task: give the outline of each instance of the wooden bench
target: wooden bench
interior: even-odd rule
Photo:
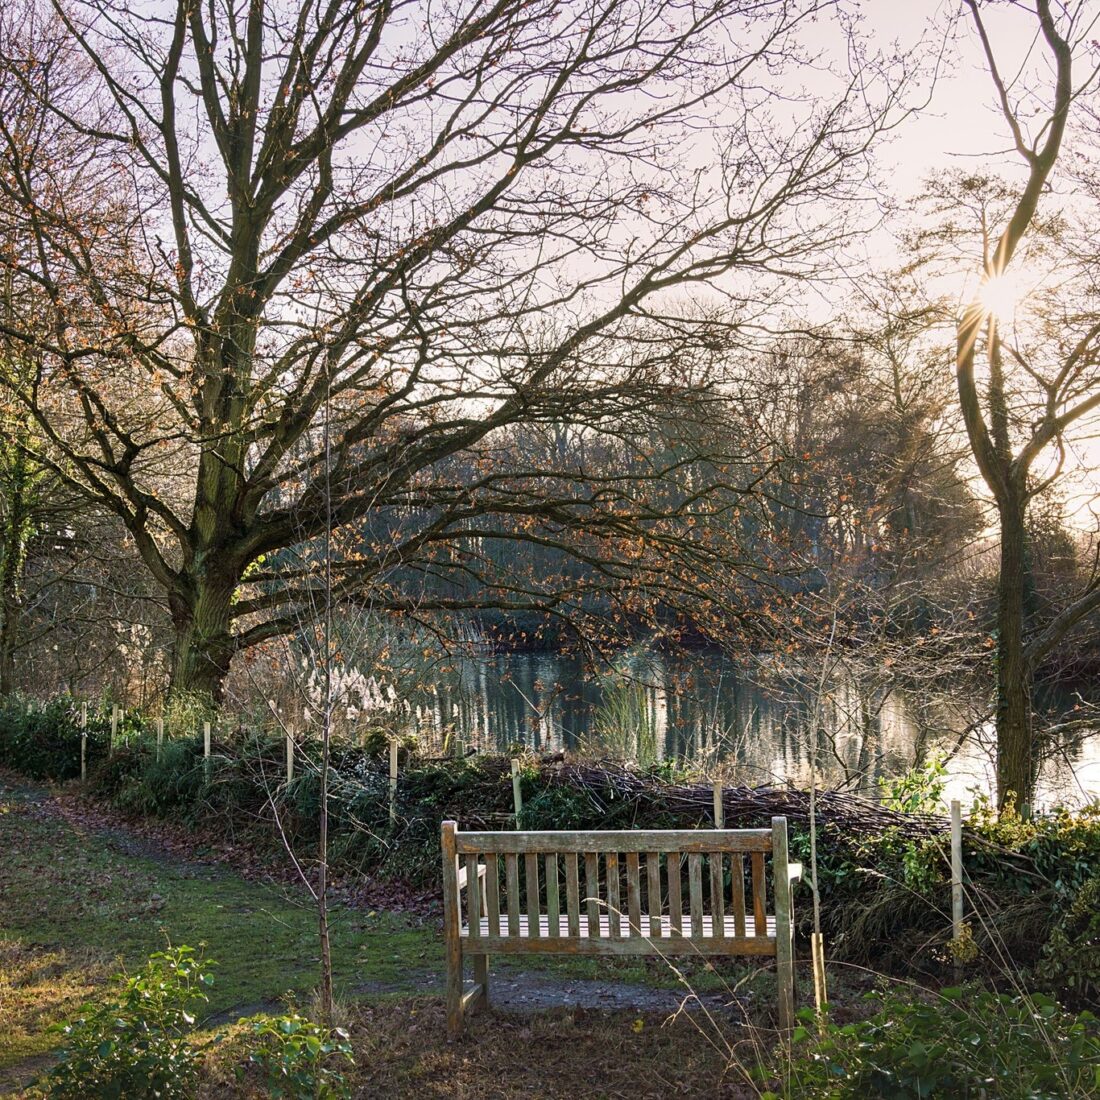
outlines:
[[[687,830],[460,832],[453,820],[442,823],[442,848],[448,1032],[453,1037],[461,1033],[466,1010],[489,1005],[489,955],[505,953],[775,956],[778,974],[778,1015],[781,1029],[793,1027],[794,985],[792,882],[801,876],[801,865],[788,862],[787,818],[775,817],[771,829]],[[463,968],[466,955],[472,958],[474,986],[464,993]],[[770,891],[764,862],[771,857]]]

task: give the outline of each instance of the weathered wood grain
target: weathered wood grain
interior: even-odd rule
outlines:
[[[703,920],[702,863],[702,855],[694,852],[688,854],[689,888],[689,898],[691,925],[691,937],[698,938],[702,936]]]
[[[626,858],[627,902],[628,924],[627,934],[633,936],[643,935],[646,931],[641,928],[641,879],[639,854],[635,852],[628,852]]]
[[[667,860],[667,869],[669,904],[670,925],[672,932],[678,935],[682,935],[682,904],[681,887],[682,877],[681,854],[678,850],[668,853]]]
[[[764,862],[764,857],[762,853],[753,853],[751,858],[752,872],[752,892],[755,935],[766,935],[765,897],[766,885]]]
[[[701,852],[735,852],[770,851],[772,841],[771,830],[696,830],[646,830],[562,832],[544,831],[522,832],[481,832],[459,833],[457,839],[459,853],[488,851],[545,854],[551,852],[560,854],[568,851],[624,854],[628,852],[662,851]]]
[[[505,853],[505,878],[509,935],[518,935],[521,906],[519,883],[518,856],[514,853]]]
[[[724,895],[724,875],[723,858],[721,853],[713,853],[709,855],[711,911],[717,921],[721,921],[725,914]]]
[[[745,872],[743,855],[739,853],[731,855],[731,895],[734,918],[739,922],[736,935],[745,936],[744,918],[745,910]]]
[[[614,938],[620,938],[621,932],[620,876],[618,854],[614,852],[606,852],[605,857],[605,869],[610,936]]]
[[[487,852],[484,856],[486,871],[485,879],[486,889],[486,914],[488,921],[489,935],[498,935],[500,931],[499,881],[499,873],[498,858],[496,853]]]
[[[563,858],[565,862],[567,920],[568,936],[575,937],[579,935],[580,900],[578,864],[578,853],[565,853]]]
[[[560,936],[560,920],[558,866],[556,853],[546,854],[545,860],[546,906],[549,928],[549,935],[555,937]]]
[[[539,866],[538,853],[526,853],[525,858],[525,884],[528,920],[536,930],[534,934],[538,935],[540,908]]]
[[[468,917],[472,935],[481,925],[481,893],[479,889],[468,889],[467,894]],[[465,867],[467,882],[471,880],[477,882],[479,878],[479,871],[483,873],[477,855],[465,855]]]
[[[458,825],[453,821],[442,822],[441,838],[443,889],[444,899],[444,936],[446,963],[446,1010],[448,1035],[456,1038],[463,1030],[462,984],[462,951],[460,898],[458,882],[458,862],[455,837]]]
[[[598,855],[593,852],[585,852],[585,879],[587,916],[590,926],[596,926],[600,910],[599,873],[599,864]]]
[[[793,938],[793,911],[788,873],[788,843],[786,818],[776,816],[772,821],[773,843],[773,872],[775,895],[775,923],[776,931],[775,948],[778,984],[778,1017],[780,1028],[787,1032],[794,1026],[795,1002]]]
[[[660,935],[662,924],[661,916],[662,912],[662,897],[660,879],[660,853],[650,852],[645,856],[647,875],[646,908],[650,916],[648,932],[650,936]]]

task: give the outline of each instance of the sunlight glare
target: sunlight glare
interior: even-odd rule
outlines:
[[[978,300],[985,312],[994,317],[997,322],[1004,324],[1012,321],[1021,302],[1026,299],[1031,289],[1030,281],[1022,270],[1010,270],[1002,274],[991,277],[983,281],[978,291]]]

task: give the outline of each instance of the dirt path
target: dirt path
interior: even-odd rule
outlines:
[[[621,981],[564,977],[538,968],[536,964],[531,970],[517,971],[510,968],[502,973],[490,973],[492,1010],[513,1015],[525,1015],[560,1008],[588,1011],[632,1011],[650,1014],[672,1014],[682,1011],[705,1011],[723,1019],[741,1020],[748,1000],[731,993],[705,993],[697,996],[685,989],[674,989]],[[369,982],[351,988],[352,996],[367,998],[382,995],[411,992],[441,997],[444,992],[443,975],[428,975],[415,985]]]

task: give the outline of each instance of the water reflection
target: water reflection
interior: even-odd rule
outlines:
[[[747,671],[717,653],[674,655],[638,650],[620,656],[611,668],[592,674],[579,659],[555,654],[512,654],[462,658],[440,675],[418,709],[423,733],[444,744],[456,738],[480,751],[507,751],[521,746],[548,753],[567,749],[649,763],[672,758],[709,768],[720,764],[732,782],[809,784],[814,770],[813,720],[816,685],[764,667]],[[819,707],[817,771],[824,782],[875,791],[880,779],[896,776],[937,750],[949,752],[947,796],[970,800],[975,792],[993,793],[994,775],[988,747],[991,731],[984,727],[965,737],[968,698],[915,698],[873,682],[869,688],[851,677],[830,683]],[[1038,802],[1078,801],[1100,795],[1100,736],[1069,740],[1043,768]]]

